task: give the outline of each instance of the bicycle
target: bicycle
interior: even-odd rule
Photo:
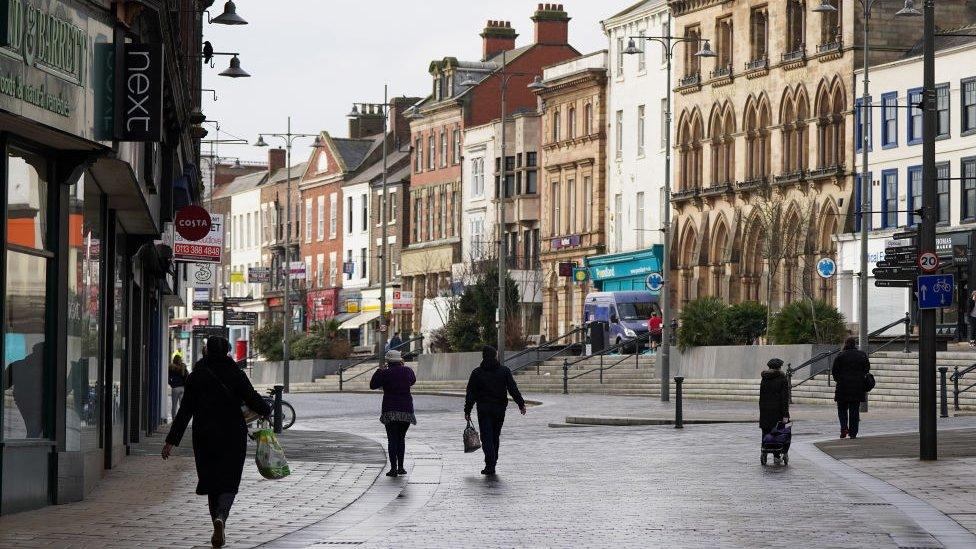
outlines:
[[[292,405],[286,401],[282,400],[281,402],[282,422],[282,429],[289,429],[296,421],[297,415]],[[268,396],[262,397],[272,409],[272,414],[270,418],[272,425],[274,420],[274,388],[267,391]],[[256,414],[252,414],[245,418],[248,426],[262,419]]]

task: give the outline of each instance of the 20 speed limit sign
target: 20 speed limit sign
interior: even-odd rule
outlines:
[[[917,261],[918,265],[923,272],[929,273],[937,271],[940,263],[937,255],[933,252],[925,252],[920,254]]]

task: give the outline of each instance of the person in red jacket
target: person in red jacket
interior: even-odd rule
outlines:
[[[658,311],[653,312],[651,317],[648,321],[648,327],[650,335],[650,343],[652,351],[656,351],[662,341],[662,332],[663,320]]]

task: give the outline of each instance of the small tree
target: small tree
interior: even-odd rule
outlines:
[[[252,332],[252,344],[260,355],[271,361],[280,361],[283,357],[283,324],[279,321],[271,321]]]
[[[498,299],[498,269],[493,263],[482,262],[479,271],[470,275],[464,292],[450,312],[449,318],[445,328],[445,337],[454,352],[476,351],[485,345],[497,346],[496,314]],[[520,321],[517,314],[519,301],[519,288],[509,275],[506,279],[506,343],[512,349],[523,340]]]
[[[836,308],[829,304],[819,300],[800,300],[792,303],[784,307],[774,316],[769,328],[769,336],[774,344],[787,344],[840,343],[847,334],[844,317]]]
[[[727,345],[730,341],[726,326],[726,316],[728,307],[718,298],[709,296],[690,301],[682,310],[680,316],[680,327],[678,331],[678,348],[683,351],[691,347],[715,345]]]
[[[764,304],[754,301],[748,301],[730,305],[725,314],[726,331],[731,343],[737,345],[752,345],[766,333],[768,309]]]

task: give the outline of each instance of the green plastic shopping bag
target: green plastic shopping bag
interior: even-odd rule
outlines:
[[[257,448],[255,456],[255,462],[260,473],[264,478],[273,480],[284,478],[290,474],[290,469],[284,451],[275,434],[266,421],[262,421],[259,425],[260,429],[253,434],[257,444]]]

